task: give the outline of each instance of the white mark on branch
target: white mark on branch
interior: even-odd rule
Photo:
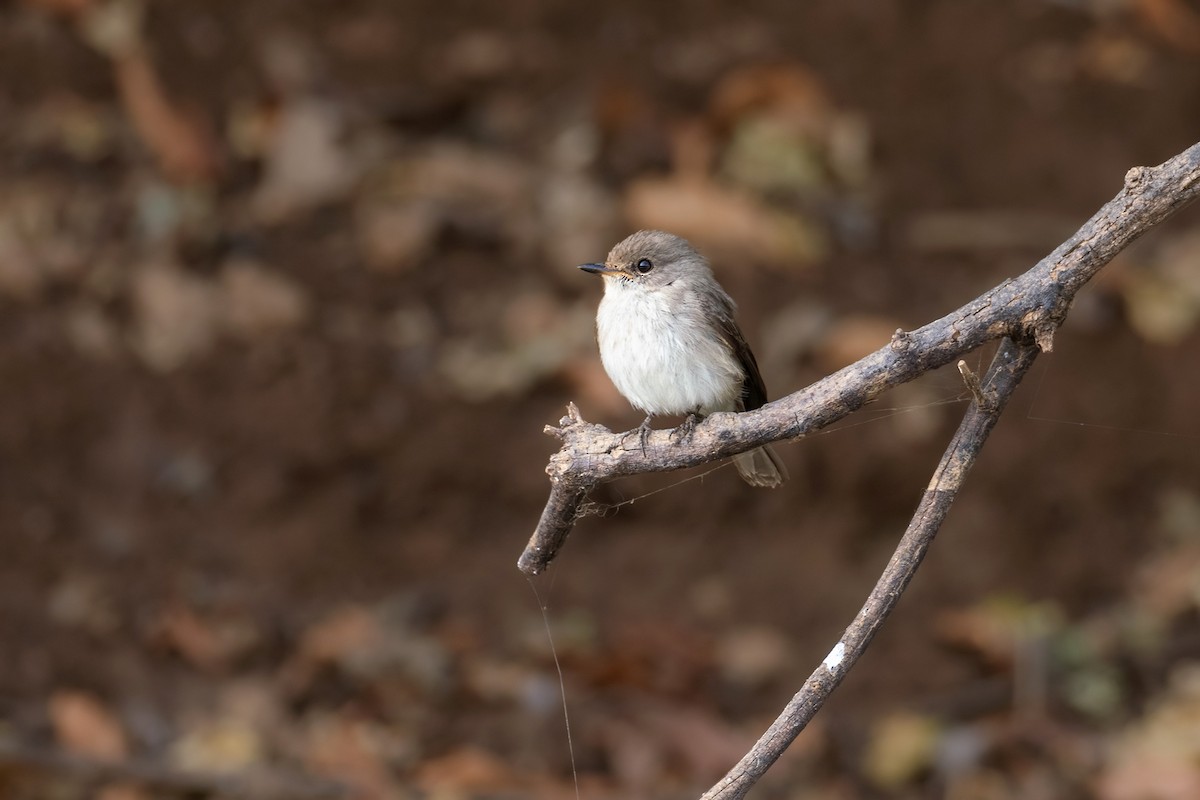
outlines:
[[[826,669],[832,673],[839,667],[844,659],[846,649],[844,643],[839,641],[830,652],[825,659],[823,663]]]

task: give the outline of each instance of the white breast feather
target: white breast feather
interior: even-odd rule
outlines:
[[[651,415],[736,410],[744,372],[729,346],[713,332],[697,311],[697,299],[678,292],[668,301],[667,290],[649,291],[610,278],[598,310],[597,325],[600,353],[605,369],[621,394],[636,407]]]

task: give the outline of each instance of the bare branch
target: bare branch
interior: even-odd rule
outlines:
[[[968,364],[963,360],[959,360],[956,365],[967,387],[976,403],[983,407],[986,402],[983,394],[980,379],[970,368]]]
[[[596,484],[620,476],[684,468],[733,455],[781,439],[797,439],[843,418],[888,389],[955,360],[988,341],[1008,337],[1018,342],[1034,342],[1041,351],[1051,350],[1053,334],[1061,324],[1077,291],[1126,245],[1200,195],[1200,143],[1155,168],[1137,167],[1127,171],[1124,188],[1065,242],[1023,275],[1005,282],[948,315],[912,332],[898,331],[887,345],[861,360],[793,394],[749,412],[713,414],[698,425],[687,443],[674,442],[667,431],[652,432],[643,443],[634,435],[613,433],[605,427],[585,422],[574,407],[553,432],[564,444],[550,460],[551,496],[518,566],[531,575],[546,569],[572,528],[581,502]]]
[[[823,663],[811,675],[759,741],[726,776],[704,795],[702,800],[733,800],[743,797],[805,727],[869,645],[918,568],[988,436],[1012,394],[1040,351],[1035,344],[1017,345],[1007,338],[1001,345],[984,380],[940,462],[898,547],[860,611]]]

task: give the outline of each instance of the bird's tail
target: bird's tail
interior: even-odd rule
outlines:
[[[768,445],[733,456],[734,463],[740,475],[748,484],[758,487],[774,488],[779,486],[787,479],[788,475],[786,468],[775,452]]]

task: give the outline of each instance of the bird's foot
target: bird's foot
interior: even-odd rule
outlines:
[[[652,417],[648,415],[638,427],[626,434],[622,441],[632,435],[636,434],[640,448],[644,453],[647,447],[649,436],[653,430],[650,425]]]
[[[649,414],[641,424],[638,429],[639,436],[639,440],[643,453],[645,452],[649,435],[652,430],[650,426],[651,417]]]
[[[677,444],[684,444],[690,442],[695,432],[695,430],[701,418],[697,413],[693,412],[687,415],[682,423],[672,431],[672,436]]]

